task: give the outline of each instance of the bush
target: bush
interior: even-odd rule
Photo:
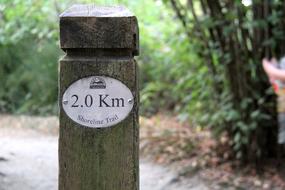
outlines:
[[[56,113],[57,107],[57,63],[60,53],[57,42],[58,38],[57,15],[55,5],[51,2],[42,0],[38,1],[23,1],[17,0],[11,1],[5,0],[0,2],[0,71],[1,75],[0,104],[0,112],[28,113]]]
[[[225,131],[232,137],[233,145],[237,158],[242,158],[249,161],[254,161],[258,158],[276,155],[277,150],[276,137],[276,125],[275,98],[262,68],[261,61],[263,57],[279,57],[285,54],[284,41],[284,25],[282,19],[285,14],[283,1],[254,1],[248,6],[244,5],[242,1],[204,1],[200,0],[194,1],[179,1],[171,0],[165,2],[172,8],[181,22],[185,33],[189,39],[196,47],[194,51],[198,54],[206,66],[207,76],[201,80],[210,80],[211,88],[207,88],[206,92],[195,101],[193,107],[188,107],[191,114],[195,108],[199,108],[197,112],[200,116],[196,117],[202,125],[208,125],[218,134]]]

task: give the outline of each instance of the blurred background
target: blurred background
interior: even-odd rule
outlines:
[[[54,0],[0,0],[0,127],[5,129],[0,137],[13,137],[14,133],[8,133],[6,128],[14,130],[22,127],[26,132],[31,129],[46,128],[40,131],[57,131],[58,60],[63,54],[59,47],[58,15],[73,4],[80,3],[95,3],[99,5],[125,5],[138,17],[140,31],[140,56],[136,58],[140,67],[141,114],[141,155],[155,163],[173,165],[178,176],[190,183],[194,175],[199,177],[197,184],[205,183],[205,187],[221,189],[239,188],[244,189],[284,189],[284,154],[283,147],[277,144],[276,97],[262,68],[261,58],[282,57],[285,52],[285,3],[280,0],[214,0]],[[7,178],[9,172],[2,171],[0,178]],[[9,156],[2,156],[2,162],[9,161]],[[0,143],[0,158],[3,145]],[[0,171],[3,164],[0,159]]]

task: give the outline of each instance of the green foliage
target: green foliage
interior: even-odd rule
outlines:
[[[263,57],[268,57],[272,56],[279,57],[285,54],[284,39],[284,27],[282,19],[285,12],[282,1],[253,1],[252,5],[248,6],[243,5],[241,1],[205,1],[201,0],[189,1],[177,1],[172,0],[164,2],[176,13],[178,19],[182,24],[185,33],[194,47],[194,51],[200,58],[204,64],[198,65],[199,70],[205,69],[206,75],[200,75],[204,78],[197,82],[201,85],[202,81],[211,86],[202,89],[205,91],[196,96],[198,89],[192,93],[192,101],[185,107],[190,115],[195,115],[194,120],[197,124],[204,126],[209,126],[217,135],[225,131],[232,137],[233,144],[233,148],[236,153],[237,158],[243,158],[253,161],[255,157],[265,156],[269,156],[269,153],[276,152],[275,145],[271,142],[276,142],[276,125],[275,98],[262,68],[261,61]],[[191,81],[202,73],[195,73],[194,77],[188,81]]]
[[[141,53],[138,60],[140,66],[141,102],[141,114],[148,115],[167,109],[181,114],[181,118],[189,104],[194,104],[196,98],[192,96],[198,96],[207,93],[208,84],[211,80],[202,80],[207,74],[207,67],[202,63],[200,58],[194,51],[195,46],[189,43],[187,36],[185,35],[178,22],[174,22],[175,15],[171,10],[160,1],[136,1],[133,5],[132,9],[138,17],[140,29],[140,39]],[[188,114],[185,114],[184,120],[188,118]]]
[[[60,54],[57,43],[58,36],[57,21],[56,3],[42,0],[38,1],[33,0],[27,1],[13,0],[15,1],[2,0],[0,4],[0,77],[1,82],[0,97],[0,112],[30,113],[56,113],[57,87],[57,61]]]
[[[234,149],[238,158],[250,153],[257,155],[264,155],[272,149],[271,139],[265,138],[265,134],[273,134],[272,126],[275,125],[274,96],[261,67],[261,59],[265,56],[274,55],[278,57],[285,53],[284,30],[283,21],[284,13],[282,0],[275,0],[268,4],[254,0],[253,5],[246,7],[239,1],[206,1],[142,0],[98,0],[96,4],[123,4],[133,10],[139,21],[141,53],[138,60],[140,66],[141,102],[141,113],[147,115],[167,109],[179,114],[180,119],[190,121],[194,125],[211,127],[216,135],[226,131],[231,135]],[[40,0],[1,0],[0,5],[0,112],[29,113],[56,113],[57,107],[57,61],[61,54],[58,44],[58,14],[75,2],[71,0],[50,1]],[[82,3],[95,3],[91,0],[81,0]],[[203,7],[201,2],[207,2]]]

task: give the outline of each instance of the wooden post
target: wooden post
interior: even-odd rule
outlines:
[[[60,46],[67,54],[60,60],[59,89],[60,121],[59,154],[59,190],[139,190],[138,132],[138,86],[137,65],[133,57],[138,54],[138,27],[136,17],[123,7],[99,7],[92,5],[75,5],[60,15]]]

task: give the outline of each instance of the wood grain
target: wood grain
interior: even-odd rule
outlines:
[[[111,17],[99,17],[95,13],[86,17],[79,15],[67,16],[63,13],[60,19],[60,32],[61,47],[67,54],[60,62],[59,96],[60,116],[59,159],[59,190],[139,190],[139,182],[138,143],[139,145],[138,104],[139,100],[138,87],[137,64],[133,57],[133,55],[138,53],[138,35],[138,28],[135,16],[118,17],[114,16],[116,10],[114,10]],[[61,103],[63,94],[70,84],[82,78],[93,75],[106,76],[114,78],[123,82],[131,91],[135,99],[135,104],[131,112],[126,119],[114,126],[107,128],[90,128],[82,126],[72,121],[63,110]]]
[[[127,14],[127,10],[121,7],[109,7],[109,9],[103,8],[96,8],[96,6],[87,6],[78,5],[60,15],[60,44],[62,49],[79,48],[94,48],[98,49],[102,48],[107,49],[132,49],[134,55],[138,55],[139,47],[139,33],[138,28],[137,21],[136,17],[131,14]],[[86,8],[91,13],[86,13]],[[107,13],[104,16],[104,11]]]

